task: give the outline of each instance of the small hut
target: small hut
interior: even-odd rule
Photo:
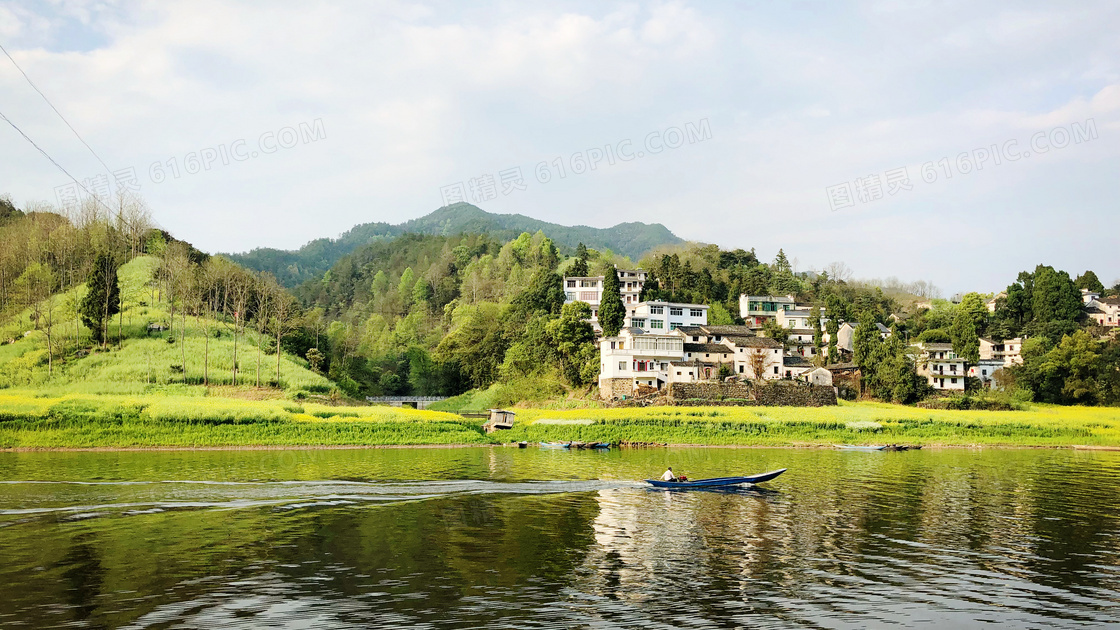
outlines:
[[[489,421],[483,425],[486,432],[489,433],[499,430],[507,430],[513,428],[516,413],[511,411],[499,409],[489,409],[490,414]]]

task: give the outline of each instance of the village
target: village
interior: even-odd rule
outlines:
[[[835,344],[830,337],[826,308],[798,303],[793,295],[739,296],[739,312],[743,325],[709,325],[707,305],[640,299],[648,273],[641,269],[618,269],[619,291],[625,310],[625,323],[616,336],[604,336],[597,317],[604,291],[604,276],[564,277],[565,302],[583,301],[591,306],[591,323],[597,335],[600,354],[599,393],[603,400],[622,400],[661,395],[684,383],[761,383],[775,381],[831,388],[839,395],[842,386],[850,396],[860,391],[860,369],[852,360],[857,322],[837,322]],[[999,389],[1001,370],[1022,363],[1022,338],[1002,339],[980,337],[979,360],[972,364],[955,352],[951,343],[917,342],[908,345],[908,352],[917,372],[935,392],[964,392],[967,378],[974,378],[981,387]],[[1089,319],[1106,329],[1120,327],[1120,297],[1102,298],[1099,292],[1082,289],[1083,310]],[[789,332],[784,342],[767,335],[764,329],[770,321]],[[889,327],[876,322],[877,332],[884,339],[895,333]],[[988,312],[994,312],[1002,292],[987,301]],[[813,326],[814,311],[819,314],[818,327]],[[930,302],[918,303],[916,308],[929,308]],[[891,314],[893,320],[904,318],[904,314]],[[836,348],[836,356],[828,356],[832,345]],[[693,388],[690,393],[706,391]]]

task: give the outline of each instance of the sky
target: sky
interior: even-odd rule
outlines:
[[[518,213],[553,222],[601,227],[632,221],[663,224],[684,239],[754,250],[769,262],[781,247],[801,271],[843,260],[858,277],[932,281],[945,293],[1000,290],[1020,271],[1047,263],[1075,275],[1092,268],[1109,286],[1120,278],[1120,3],[1112,2],[486,2],[128,2],[71,0],[0,2],[0,43],[83,140],[77,138],[7,57],[0,56],[0,111],[85,187],[79,187],[10,126],[0,120],[0,190],[21,206],[35,202],[70,203],[79,195],[129,189],[146,199],[159,225],[208,252],[243,251],[256,247],[296,248],[313,238],[337,236],[359,222],[403,222],[460,199],[496,213]]]

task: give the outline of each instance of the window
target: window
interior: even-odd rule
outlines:
[[[576,300],[576,293],[574,292],[565,292],[565,297],[566,301],[570,302]]]
[[[679,307],[670,307],[670,316],[683,316],[683,308]]]
[[[592,291],[584,291],[579,293],[579,297],[580,301],[591,302],[598,301],[598,292]]]
[[[612,350],[616,349],[616,342],[612,341],[611,344],[611,348]]]
[[[721,342],[722,339],[720,335],[716,335],[714,338],[714,341],[718,343]]]
[[[568,288],[575,288],[576,286],[576,281],[574,280],[568,280],[566,284]]]
[[[691,340],[695,343],[699,342],[699,337],[697,336],[693,336]]]
[[[598,280],[580,280],[580,286],[584,288],[594,288],[598,287]]]
[[[682,325],[680,323],[676,322],[670,322],[670,330],[675,330],[678,326]]]
[[[648,326],[652,329],[664,329],[664,321],[657,319],[651,319]]]
[[[774,366],[773,371],[774,375],[778,375],[779,373],[779,368],[776,366]]]
[[[703,315],[703,310],[701,309],[690,309],[690,317],[696,318],[704,316]]]
[[[645,328],[646,323],[646,319],[632,319],[632,326],[634,327],[641,328]]]
[[[625,361],[620,361],[619,364],[619,370],[621,371],[625,371]]]
[[[956,384],[957,383],[957,379],[956,378],[952,378],[951,381],[952,384]]]
[[[744,367],[743,365],[739,365],[738,368],[738,370],[740,374],[744,373]]]
[[[664,306],[652,306],[652,304],[649,308],[650,314],[655,314],[659,315],[664,314]]]

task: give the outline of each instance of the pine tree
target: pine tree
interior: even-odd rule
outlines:
[[[577,247],[576,252],[576,261],[569,269],[569,276],[574,277],[587,277],[590,273],[588,264],[589,254],[588,250],[584,244],[580,242]]]
[[[120,312],[120,292],[117,274],[117,264],[109,254],[103,253],[98,255],[87,279],[88,291],[80,306],[80,314],[83,324],[90,329],[97,341],[104,345],[107,335],[107,325],[112,316]]]
[[[625,321],[626,311],[621,298],[620,285],[616,271],[613,267],[605,274],[604,286],[598,312],[598,317],[604,336],[615,336],[619,333]]]
[[[950,334],[954,351],[960,357],[971,363],[975,364],[979,359],[979,339],[977,331],[970,313],[963,309],[959,309],[950,328]]]

